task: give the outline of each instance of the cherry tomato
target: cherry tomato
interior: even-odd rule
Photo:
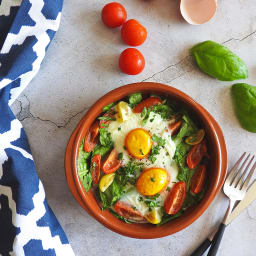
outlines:
[[[186,138],[185,142],[190,145],[195,145],[200,143],[203,139],[205,135],[205,131],[203,129],[199,129],[197,133],[193,135]]]
[[[106,126],[110,123],[110,120],[100,120],[99,125],[100,128],[104,128]],[[102,116],[104,117],[108,117],[113,118],[115,113],[113,110],[111,110],[107,112]]]
[[[147,36],[147,31],[145,27],[140,24],[137,20],[131,19],[124,23],[121,30],[121,36],[124,42],[131,46],[138,46],[140,45],[146,40]]]
[[[169,126],[170,132],[172,136],[178,133],[179,130],[182,124],[182,120],[178,120],[174,122],[169,124]]]
[[[194,145],[189,152],[186,159],[188,167],[191,169],[195,168],[200,162],[204,156],[207,156],[207,149],[205,140],[203,140],[200,144]]]
[[[107,158],[104,162],[102,168],[103,172],[107,174],[110,173],[112,173],[118,170],[121,165],[120,159],[119,161],[118,158],[118,154],[116,150],[114,148],[110,153]]]
[[[96,138],[99,133],[99,122],[97,121],[95,121],[85,136],[84,149],[87,152],[91,152],[93,150],[97,143]]]
[[[101,155],[97,154],[98,155],[94,155],[91,161],[91,165],[90,169],[92,177],[93,182],[94,184],[98,184],[100,176],[100,171],[101,159]]]
[[[103,23],[108,27],[113,28],[121,26],[126,20],[127,16],[127,14],[125,8],[119,3],[115,2],[111,2],[111,3],[105,5],[103,9],[101,14]]]
[[[144,220],[144,218],[142,214],[137,210],[133,208],[132,207],[132,206],[124,202],[120,201],[119,201],[114,205],[114,209],[117,214],[127,219],[133,220],[136,221],[140,221]]]
[[[148,108],[151,106],[156,105],[162,102],[162,100],[160,98],[152,96],[153,97],[150,97],[144,100],[137,105],[133,110],[134,113],[141,113],[145,107]]]
[[[175,215],[181,208],[185,200],[186,194],[186,183],[182,181],[183,182],[179,182],[175,183],[164,202],[164,209],[167,214]]]
[[[126,48],[121,54],[119,58],[119,66],[122,71],[127,74],[131,75],[135,75],[141,73],[145,66],[145,61],[144,57],[140,51],[134,48]]]
[[[201,192],[204,186],[206,178],[206,166],[204,165],[200,165],[194,174],[191,180],[190,187],[190,191],[195,194],[197,194]]]

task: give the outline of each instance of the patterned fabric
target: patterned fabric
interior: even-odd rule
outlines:
[[[69,256],[74,254],[64,232],[47,203],[43,186],[37,175],[25,132],[24,131],[21,124],[15,117],[9,107],[38,72],[48,46],[59,26],[62,6],[62,0],[0,0],[0,114],[0,255],[25,255],[38,256],[42,255],[46,256],[51,255]]]

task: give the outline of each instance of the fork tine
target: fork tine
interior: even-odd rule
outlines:
[[[242,190],[247,190],[250,180],[256,168],[256,162],[255,162],[248,175],[242,187]]]
[[[231,183],[231,185],[233,184],[236,188],[237,186],[239,181],[244,174],[244,172],[241,176],[241,174],[244,169],[245,165],[248,160],[250,156],[250,153],[243,162],[241,166],[237,172],[234,179]]]
[[[244,182],[244,178],[247,172],[248,171],[251,164],[254,158],[254,155],[253,155],[245,169],[241,176],[237,185],[238,188],[241,189],[242,189],[242,186]]]
[[[235,164],[231,170],[230,171],[226,179],[226,182],[230,184],[233,179],[235,176],[236,171],[239,165],[243,159],[246,154],[246,152],[243,153],[243,154]]]

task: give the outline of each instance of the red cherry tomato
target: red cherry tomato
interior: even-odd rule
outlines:
[[[191,180],[190,187],[190,191],[195,194],[196,194],[200,193],[203,189],[205,183],[206,177],[206,166],[204,165],[200,165],[194,174]]]
[[[169,125],[170,132],[172,136],[178,133],[179,130],[182,124],[182,120],[177,120],[179,121],[176,121],[170,124]]]
[[[137,20],[131,19],[124,23],[121,30],[121,36],[124,42],[131,46],[138,46],[140,45],[146,40],[147,36],[147,31],[145,27],[140,24]]]
[[[104,162],[102,168],[103,172],[107,174],[110,173],[112,173],[118,170],[121,165],[121,163],[118,159],[118,154],[116,150],[114,148],[110,153],[107,158]]]
[[[111,2],[113,3],[106,4],[102,10],[102,12],[101,14],[103,23],[108,27],[113,28],[121,26],[126,20],[127,16],[126,10],[125,9],[121,4],[116,2]]]
[[[183,182],[179,182],[175,183],[164,202],[164,209],[167,214],[175,215],[181,208],[185,200],[186,194],[186,183],[182,181]]]
[[[94,184],[98,184],[100,176],[100,171],[101,159],[101,155],[98,154],[94,156],[93,157],[91,161],[91,165],[90,169],[92,177],[93,182]]]
[[[97,143],[96,138],[99,133],[99,122],[97,121],[95,121],[85,136],[84,149],[87,152],[91,152],[93,150]]]
[[[205,140],[202,141],[202,142],[198,144],[193,146],[189,152],[186,159],[188,167],[191,169],[195,168],[200,162],[204,156],[207,156],[207,149]]]
[[[134,113],[141,113],[145,107],[148,108],[151,106],[156,105],[162,102],[162,100],[160,98],[156,97],[152,97],[154,96],[150,97],[144,100],[137,105],[136,106],[133,110]]]
[[[134,75],[139,74],[143,70],[145,65],[145,61],[144,57],[140,51],[134,48],[128,48],[122,52],[119,58],[119,66],[121,70],[125,73],[130,75]]]
[[[117,214],[127,219],[128,219],[136,221],[140,221],[144,220],[144,218],[142,214],[137,210],[133,209],[132,206],[124,202],[119,201],[114,205],[114,209]]]

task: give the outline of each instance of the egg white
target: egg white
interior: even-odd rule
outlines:
[[[146,124],[142,127],[142,118],[140,113],[133,113],[133,111],[130,115],[128,120],[121,122],[117,120],[110,123],[107,129],[111,134],[114,146],[118,153],[123,153],[122,165],[126,165],[132,158],[136,161],[144,164],[144,168],[156,167],[165,169],[168,173],[170,178],[168,186],[171,188],[176,181],[177,183],[178,168],[175,161],[173,159],[174,153],[175,155],[176,146],[170,135],[169,126],[170,121],[163,120],[161,116],[153,112],[151,112]],[[132,130],[138,128],[142,128],[148,131],[152,137],[154,134],[166,140],[165,146],[161,148],[159,153],[156,157],[156,161],[153,163],[146,158],[139,160],[132,157],[125,148],[125,138],[128,133]],[[138,200],[141,195],[137,190],[135,186],[127,192],[120,200],[128,203],[132,205],[144,216],[148,213],[149,209],[147,205],[142,201]],[[164,201],[169,191],[165,191],[160,194],[158,199],[160,206],[163,206]]]

